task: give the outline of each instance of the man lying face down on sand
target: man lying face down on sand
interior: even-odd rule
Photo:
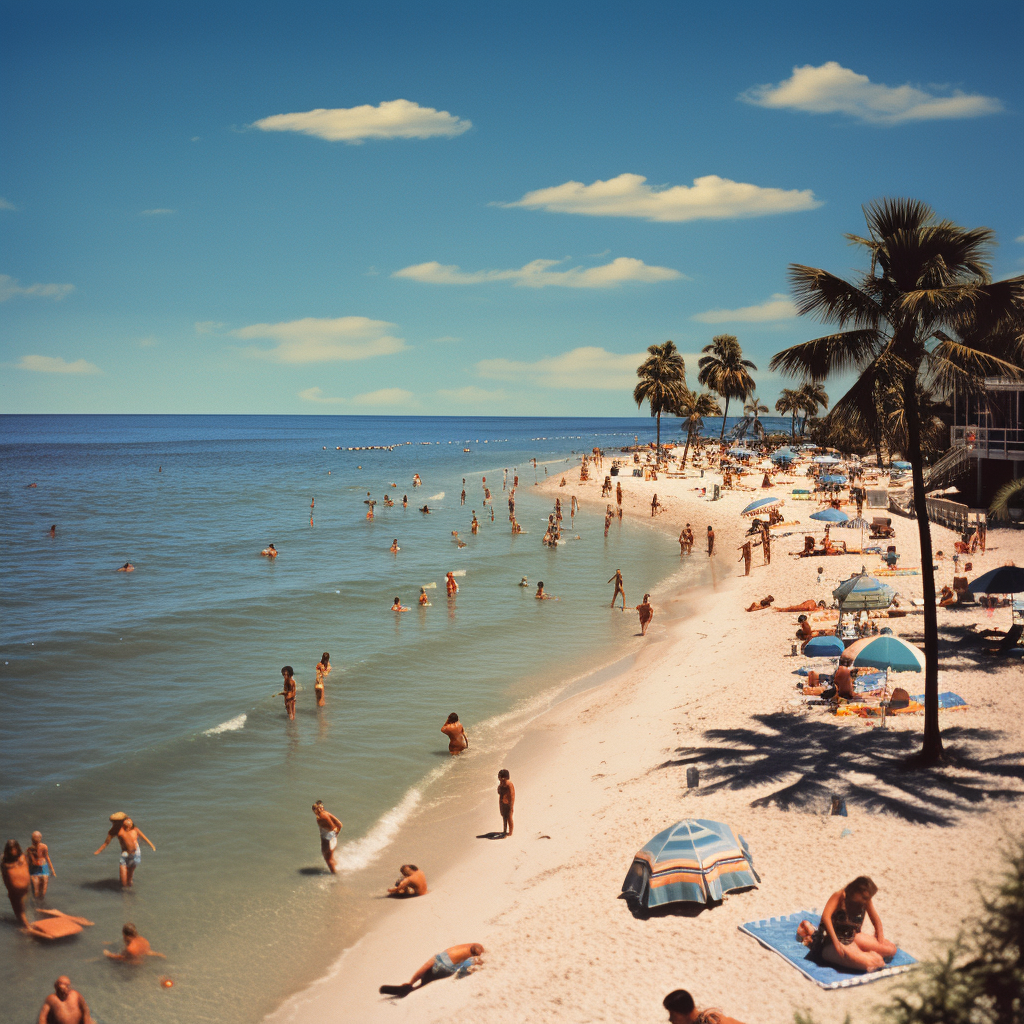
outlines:
[[[409,982],[400,986],[382,985],[379,990],[381,994],[403,997],[407,995],[417,987],[421,988],[432,981],[449,977],[464,977],[482,965],[483,946],[478,943],[467,943],[450,947],[437,954],[420,967]]]
[[[663,999],[663,1006],[669,1013],[668,1019],[671,1024],[741,1024],[743,1023],[714,1009],[697,1010],[693,999],[688,991],[679,989],[672,992]]]

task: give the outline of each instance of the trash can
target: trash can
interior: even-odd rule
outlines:
[[[610,476],[618,476],[619,472],[619,467],[613,465],[610,470]]]

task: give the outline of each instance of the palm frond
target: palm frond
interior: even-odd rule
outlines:
[[[858,369],[877,355],[878,351],[884,347],[886,339],[879,331],[872,329],[861,329],[825,336],[795,345],[776,354],[769,364],[769,371],[780,371],[788,375],[811,381],[821,381],[833,374]]]

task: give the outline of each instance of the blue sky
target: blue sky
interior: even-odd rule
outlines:
[[[772,405],[785,381],[765,371],[773,352],[821,332],[791,315],[785,268],[796,261],[848,275],[862,266],[842,235],[863,229],[862,205],[882,196],[911,195],[965,226],[987,225],[999,235],[993,274],[1003,278],[1024,269],[1022,4],[870,3],[832,9],[793,3],[309,4],[0,3],[0,80],[5,98],[0,123],[0,411],[11,412],[403,413],[629,415],[637,355],[651,344],[675,340],[695,385],[697,352],[717,333],[734,333],[756,365],[759,396]]]

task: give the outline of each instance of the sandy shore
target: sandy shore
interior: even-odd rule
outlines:
[[[895,717],[887,730],[800,704],[794,670],[804,659],[790,657],[796,615],[742,609],[770,592],[781,605],[824,596],[859,567],[879,568],[877,554],[801,560],[786,553],[799,550],[813,504],[788,500],[783,512],[801,525],[776,529],[771,566],[762,566],[760,548],[747,578],[736,549],[746,525],[738,511],[756,494],[740,490],[712,503],[693,490],[719,478],[623,481],[626,528],[679,529],[688,520],[697,536],[697,559],[708,522],[715,526],[720,556],[713,564],[717,587],[670,598],[686,616],[669,622],[657,614],[642,652],[627,672],[563,701],[537,719],[503,760],[518,788],[514,837],[498,841],[480,837],[501,827],[492,783],[443,825],[462,859],[431,883],[429,896],[396,904],[322,981],[281,1008],[272,1021],[441,1021],[468,1014],[482,1021],[572,1022],[664,1020],[661,998],[676,986],[746,1022],[790,1022],[795,1009],[811,1009],[821,1021],[865,1020],[898,979],[835,992],[823,992],[736,928],[743,922],[822,906],[830,893],[858,873],[870,874],[881,888],[876,901],[888,936],[919,958],[932,952],[934,940],[948,939],[978,902],[970,883],[997,868],[1001,838],[1024,831],[1024,719],[1019,712],[1021,661],[956,657],[944,643],[939,687],[962,695],[969,707],[941,713],[945,743],[959,752],[965,766],[928,773],[901,773],[898,760],[919,746],[922,715]],[[684,816],[725,820],[748,840],[762,884],[710,909],[637,917],[618,895],[633,855],[653,834]],[[400,1001],[381,997],[377,986],[402,983],[437,950],[469,940],[486,945],[486,966],[466,980],[438,982]],[[988,554],[974,557],[973,575],[1024,555],[1024,533],[991,530]],[[581,486],[578,468],[541,485],[550,492],[601,505],[599,475]],[[940,632],[975,622],[1006,628],[1010,612],[939,610]],[[915,522],[896,519],[897,543],[906,565],[920,564]],[[889,621],[908,640],[922,629],[919,615]],[[907,597],[921,596],[919,575],[890,580]],[[846,796],[849,817],[831,817],[828,812],[832,792]],[[952,552],[953,534],[933,526],[933,548]],[[643,594],[623,566],[630,609]],[[686,789],[685,772],[690,763],[700,767],[700,788]],[[656,490],[667,511],[652,521],[649,501]],[[949,582],[953,563],[939,561],[938,583]]]

